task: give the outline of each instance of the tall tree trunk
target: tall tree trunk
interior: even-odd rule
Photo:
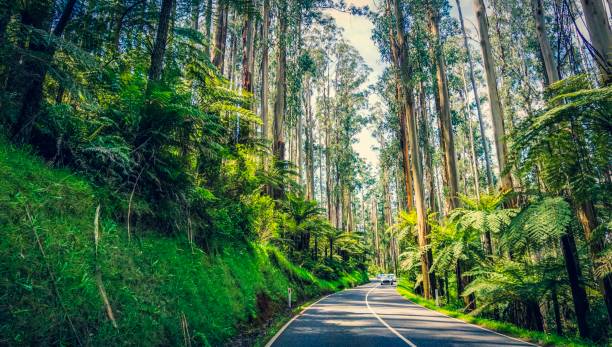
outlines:
[[[304,169],[303,162],[304,164],[303,157],[304,159],[303,152],[304,147],[303,140],[303,133],[304,135],[303,126],[303,116],[301,112],[298,112],[297,117],[297,123],[295,129],[295,152],[296,152],[294,157],[296,165],[298,169],[298,183],[303,187],[304,179]]]
[[[583,202],[573,201],[573,203],[579,221],[583,228],[585,234],[585,238],[588,244],[592,259],[596,259],[604,249],[604,245],[603,240],[593,240],[593,231],[598,227],[598,223],[595,208],[591,200],[581,201]],[[609,274],[598,280],[599,289],[605,300],[609,321],[612,325],[612,275]]]
[[[249,93],[253,94],[253,73],[252,69],[254,58],[254,35],[255,27],[253,18],[250,14],[245,18],[242,35],[242,47],[243,51],[242,62],[242,88]]]
[[[554,314],[555,326],[557,335],[562,336],[563,336],[563,330],[561,317],[559,301],[558,300],[557,289],[555,286],[552,290],[551,296]]]
[[[389,185],[389,178],[388,169],[384,164],[381,168],[382,172],[382,185],[384,200],[383,212],[384,216],[385,228],[389,227],[393,224],[391,206],[391,197]]]
[[[570,285],[576,318],[578,325],[580,336],[584,338],[588,338],[590,334],[588,325],[589,305],[585,290],[583,284],[584,283],[581,272],[577,256],[575,242],[572,234],[567,233],[561,237],[561,247],[563,252]]]
[[[212,62],[217,68],[223,74],[224,67],[226,43],[227,39],[227,31],[229,6],[225,0],[219,0],[217,5],[216,16],[216,23],[214,44],[212,48]]]
[[[212,0],[208,0],[207,3],[205,13],[205,27],[206,25],[205,32],[206,36],[209,40],[210,41],[211,40],[211,36],[212,18],[213,2]]]
[[[437,211],[436,196],[436,190],[435,179],[433,169],[433,163],[431,149],[430,139],[428,107],[426,99],[426,93],[423,82],[421,80],[419,91],[420,116],[421,132],[423,140],[423,157],[425,165],[424,178],[428,185],[427,189],[429,194],[428,198],[429,202],[429,208],[433,211]]]
[[[269,94],[269,35],[270,13],[270,0],[263,0],[262,17],[262,24],[261,43],[262,47],[261,49],[262,53],[261,68],[261,107],[262,129],[262,137],[267,141],[270,137],[270,131],[268,110]]]
[[[149,90],[151,83],[160,80],[162,75],[164,57],[166,49],[170,21],[173,4],[173,0],[163,0],[160,12],[155,42],[151,56],[151,62],[148,77],[149,80],[148,89]]]
[[[473,179],[476,196],[478,201],[480,201],[480,191],[479,174],[478,163],[475,151],[475,146],[473,132],[473,125],[472,120],[470,116],[470,110],[469,105],[467,100],[468,96],[467,86],[463,70],[461,74],[463,85],[463,93],[461,93],[464,102],[466,121],[468,125],[468,137],[469,145],[470,165],[472,172]]]
[[[581,0],[585,20],[591,43],[596,52],[595,60],[597,61],[601,76],[601,79],[604,85],[608,85],[611,81],[612,65],[612,32],[608,20],[607,13],[602,0]]]
[[[28,57],[24,58],[23,69],[27,72],[28,76],[25,82],[25,86],[22,98],[22,104],[17,121],[13,128],[13,137],[19,142],[26,143],[30,138],[32,128],[39,114],[43,97],[43,84],[46,76],[48,64],[53,60],[55,49],[52,43],[43,43],[47,40],[33,40],[29,43],[28,51],[32,52],[36,59]],[[23,25],[28,26],[45,31],[47,30],[51,19],[52,3],[47,0],[41,1],[32,1],[27,3],[21,11],[21,21]],[[56,37],[61,37],[73,13],[76,0],[69,0],[63,10],[59,20],[52,32]]]
[[[326,178],[326,193],[327,211],[328,221],[334,225],[332,216],[334,212],[332,202],[332,183],[331,160],[330,152],[331,148],[330,129],[331,124],[330,115],[327,98],[327,94],[324,90],[325,114],[325,156]],[[329,74],[328,76],[328,82],[329,80]]]
[[[454,139],[452,129],[450,109],[450,104],[446,71],[446,65],[443,52],[441,45],[439,31],[439,18],[437,12],[429,5],[429,29],[434,41],[431,46],[432,58],[435,62],[437,93],[435,93],[436,108],[438,108],[440,133],[440,144],[443,154],[445,186],[447,190],[446,201],[449,212],[458,206],[458,184],[456,162],[456,157],[454,145]]]
[[[305,128],[305,157],[307,198],[311,200],[315,198],[314,166],[314,150],[313,145],[314,139],[313,135],[314,119],[313,120],[312,97],[311,80],[309,77],[306,81],[304,93],[305,97],[304,103],[306,114],[306,122],[307,126]]]
[[[484,0],[474,0],[474,4],[480,36],[480,41],[483,57],[483,62],[486,74],[490,101],[490,105],[498,162],[502,182],[501,186],[503,190],[510,190],[513,186],[511,177],[509,172],[502,174],[506,170],[507,154],[507,145],[505,139],[505,132],[504,117],[498,90],[497,85],[497,78],[489,36],[486,9],[484,4]]]
[[[417,216],[417,226],[419,245],[421,252],[421,270],[423,281],[423,293],[426,298],[431,298],[429,272],[430,264],[426,250],[428,242],[427,212],[424,201],[424,195],[422,169],[418,154],[416,124],[416,119],[414,109],[414,102],[413,89],[411,79],[412,75],[409,58],[408,46],[406,40],[403,11],[400,0],[393,0],[393,15],[395,18],[395,38],[392,37],[392,46],[402,86],[403,103],[407,114],[407,126],[411,158],[416,159],[411,161],[411,168],[414,181],[414,193]],[[387,3],[388,8],[391,7],[388,1]]]
[[[193,30],[198,31],[199,29],[200,10],[201,0],[192,0],[191,4],[192,8],[191,7],[192,12],[191,25]]]
[[[553,58],[553,53],[548,40],[546,33],[544,14],[543,0],[531,0],[532,9],[536,25],[536,32],[541,54],[544,65],[544,70],[547,78],[545,79],[551,83],[553,83],[559,80],[559,73]]]
[[[378,213],[376,199],[372,197],[371,202],[371,215],[370,219],[372,231],[374,235],[374,255],[375,263],[382,271],[382,266],[380,252],[380,241],[378,231]]]
[[[485,134],[483,117],[480,104],[480,99],[474,73],[474,65],[464,24],[463,16],[461,8],[460,0],[456,0],[457,7],[463,36],[463,43],[466,51],[469,67],[470,79],[476,107],[479,124],[481,143],[484,153],[485,165],[487,181],[489,188],[493,187],[493,183],[492,166],[490,160],[490,156],[486,140],[486,134]]]
[[[410,168],[410,150],[407,138],[408,134],[407,127],[406,113],[403,105],[400,85],[397,82],[396,97],[398,105],[400,128],[400,143],[402,154],[402,159],[406,197],[406,207],[408,211],[413,210],[413,181],[412,174]],[[414,158],[411,160],[418,160]]]
[[[479,175],[479,171],[477,165],[477,160],[475,152],[473,133],[473,125],[471,119],[466,119],[468,126],[468,130],[467,128],[468,133],[469,149],[469,164],[471,168],[475,192],[478,201],[480,199],[480,192]]]
[[[287,17],[283,15],[278,15],[278,53],[276,77],[276,94],[274,108],[274,134],[273,153],[276,160],[280,162],[285,161],[285,123],[286,93],[286,65],[287,53],[286,49],[287,39]],[[279,13],[284,14],[287,9],[287,4],[286,0],[281,0],[279,6]],[[278,198],[282,194],[282,190],[273,195]]]
[[[318,164],[319,178],[318,182],[319,190],[319,206],[323,205],[325,200],[324,195],[323,163],[324,161],[323,149],[324,139],[324,131],[322,121],[318,121],[318,140],[319,144],[318,149]]]

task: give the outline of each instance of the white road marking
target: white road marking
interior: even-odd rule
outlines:
[[[371,313],[385,326],[398,337],[408,345],[412,347],[417,347],[417,346],[398,332],[387,323],[370,307],[368,299],[369,294],[377,288],[376,284],[375,286],[371,287],[373,288],[366,294],[365,301],[367,306]]]
[[[304,308],[301,312],[296,315],[283,326],[268,342],[265,346],[266,347],[271,347],[273,344],[278,338],[286,329],[289,325],[299,317],[306,311],[323,300],[336,293],[332,293],[325,296],[308,306]]]
[[[497,332],[478,325],[466,322],[457,318],[446,315],[442,313],[417,304],[407,299],[406,300],[418,306],[428,310],[436,313],[439,315],[458,321],[464,324],[470,325],[483,330],[502,336],[519,342],[533,346],[539,347],[539,345],[516,338]],[[398,292],[398,296],[399,294],[403,299],[403,295],[402,297]]]

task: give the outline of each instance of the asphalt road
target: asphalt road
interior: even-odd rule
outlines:
[[[409,346],[413,347],[432,346],[535,346],[528,343],[498,334],[488,330],[451,318],[408,301],[397,293],[395,286],[381,286],[377,281],[365,285],[333,294],[324,298],[308,308],[286,325],[270,342],[267,346],[281,347],[320,346]]]

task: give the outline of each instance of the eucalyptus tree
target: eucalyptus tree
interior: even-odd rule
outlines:
[[[287,54],[287,17],[283,15],[287,10],[287,0],[280,0],[278,7],[278,12],[277,19],[278,23],[277,28],[278,30],[277,35],[277,60],[276,81],[275,88],[276,92],[274,104],[273,139],[273,145],[272,147],[275,158],[279,163],[285,161],[285,123],[286,101],[286,88],[287,78],[286,74]],[[275,196],[279,196],[280,192],[276,192]]]
[[[428,2],[426,12],[431,40],[430,46],[431,58],[434,62],[436,87],[435,100],[439,123],[440,137],[440,146],[443,154],[444,168],[444,180],[447,191],[446,201],[449,211],[458,207],[458,179],[455,148],[455,144],[451,120],[450,100],[447,73],[447,67],[443,51],[440,32],[440,20],[443,14],[445,1]]]
[[[612,32],[605,7],[603,1],[597,0],[593,1],[585,0],[581,0],[586,26],[588,31],[595,59],[600,72],[602,84],[606,85],[610,83],[612,64]]]
[[[226,46],[228,27],[229,5],[230,1],[224,0],[218,0],[216,6],[215,20],[214,43],[211,47],[212,62],[220,72],[224,71],[224,66],[226,51]]]
[[[416,117],[414,104],[413,75],[413,71],[410,63],[409,44],[405,29],[405,11],[402,4],[399,0],[393,0],[386,3],[388,13],[391,13],[394,22],[394,26],[390,31],[391,50],[394,64],[398,72],[398,81],[400,82],[403,108],[406,114],[407,122],[408,139],[411,157],[415,159],[411,161],[411,169],[414,182],[415,203],[417,214],[417,225],[419,244],[421,251],[421,267],[423,286],[423,291],[426,298],[430,298],[432,295],[430,276],[430,261],[427,250],[428,237],[427,214],[424,199],[424,188],[422,170],[422,164],[415,158],[419,158],[417,146]]]
[[[490,110],[492,119],[497,158],[502,182],[502,189],[507,190],[512,189],[513,185],[509,170],[507,170],[507,146],[505,138],[506,136],[503,110],[498,89],[496,68],[489,36],[489,31],[486,8],[483,0],[474,0],[473,4],[477,19],[478,28],[480,36],[480,42],[483,58],[483,64],[485,69],[487,80],[487,85],[489,94]]]
[[[355,181],[356,155],[352,146],[358,133],[365,124],[366,120],[360,111],[367,105],[366,95],[362,87],[371,71],[355,48],[342,41],[336,45],[335,88],[334,103],[337,140],[335,150],[335,161],[338,184],[338,192],[340,199],[342,229],[349,230],[353,228],[350,222],[352,215],[351,204]]]

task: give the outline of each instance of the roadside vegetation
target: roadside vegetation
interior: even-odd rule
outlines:
[[[339,271],[337,278],[329,281],[321,279],[287,259],[275,246],[252,243],[230,243],[212,253],[207,253],[189,243],[185,236],[168,238],[155,229],[141,230],[129,241],[125,227],[109,217],[99,191],[70,171],[50,168],[38,158],[15,148],[3,139],[0,143],[0,171],[4,173],[0,186],[0,217],[3,233],[0,243],[0,266],[3,275],[0,281],[2,313],[0,327],[1,343],[25,345],[54,345],[60,342],[79,345],[181,345],[187,337],[200,345],[218,345],[246,330],[264,326],[287,306],[287,288],[293,288],[293,301],[298,302],[361,283],[368,278],[356,269],[349,273]]]
[[[435,299],[426,299],[415,293],[412,282],[405,278],[401,278],[398,284],[398,293],[412,302],[443,314],[463,321],[472,324],[516,338],[542,346],[556,346],[579,347],[593,346],[594,345],[591,341],[568,337],[560,336],[553,333],[545,333],[522,328],[510,323],[492,319],[483,318],[473,314],[465,312],[461,305],[445,304],[443,299],[440,306],[436,305]],[[602,343],[601,346],[606,345]]]

